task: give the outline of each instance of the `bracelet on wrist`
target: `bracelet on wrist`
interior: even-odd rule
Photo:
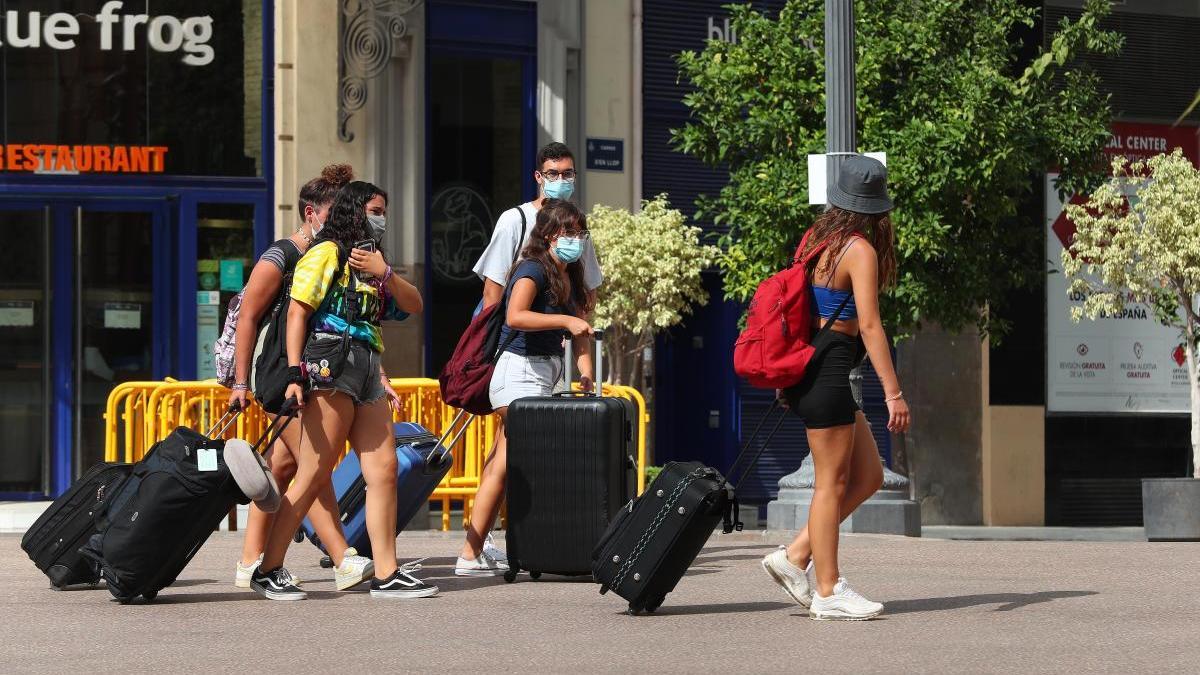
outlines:
[[[389,265],[386,269],[381,282],[382,284],[386,285],[389,281],[394,272],[392,267]]]
[[[896,395],[885,399],[885,402],[890,402],[902,399],[903,397],[903,391],[899,391]]]
[[[248,391],[249,387],[247,383],[243,382],[237,382],[232,385],[230,389],[235,390]]]

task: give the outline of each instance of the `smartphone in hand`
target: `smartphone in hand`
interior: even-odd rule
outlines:
[[[370,252],[374,252],[376,249],[375,244],[373,240],[363,240],[355,244],[354,248]],[[366,280],[374,279],[374,275],[362,270],[356,270],[356,273],[359,279]]]

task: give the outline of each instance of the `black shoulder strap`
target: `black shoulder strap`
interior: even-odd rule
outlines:
[[[523,243],[526,235],[527,223],[527,219],[521,204],[514,208],[516,208],[520,216],[521,226],[520,236],[516,245],[512,258],[514,265],[519,257],[521,251],[523,247]]]
[[[285,273],[293,271],[299,261],[304,255],[299,249],[297,244],[289,238],[281,241],[286,241],[290,246],[280,248],[284,252],[285,264]]]

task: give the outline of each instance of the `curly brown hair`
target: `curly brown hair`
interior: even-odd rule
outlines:
[[[310,180],[302,186],[299,193],[298,216],[303,222],[305,209],[310,205],[317,209],[332,202],[342,187],[354,180],[353,168],[348,164],[329,164],[322,169],[321,175]]]
[[[547,199],[538,213],[535,224],[518,261],[513,265],[513,272],[522,260],[534,260],[542,266],[549,284],[550,298],[552,304],[564,307],[578,315],[586,315],[592,311],[591,297],[584,284],[582,260],[577,260],[565,266],[570,287],[558,271],[556,262],[550,251],[551,241],[565,231],[573,233],[588,231],[586,217],[573,203],[559,199]]]
[[[888,213],[874,214],[865,214],[833,207],[818,217],[810,229],[811,233],[798,255],[798,260],[804,260],[824,249],[828,254],[814,256],[810,273],[827,278],[833,272],[833,268],[852,237],[861,236],[874,247],[878,260],[880,289],[895,285],[897,275],[894,239],[894,229]]]

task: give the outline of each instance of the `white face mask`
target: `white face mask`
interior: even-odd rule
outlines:
[[[312,237],[316,237],[324,227],[324,223],[318,219],[317,212],[314,208],[312,220],[310,223],[310,229]]]

